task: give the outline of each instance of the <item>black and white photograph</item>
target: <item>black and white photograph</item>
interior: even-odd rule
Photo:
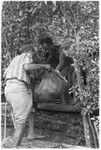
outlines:
[[[83,0],[75,1],[66,0],[56,1],[15,1],[4,0],[1,4],[1,79],[1,148],[44,148],[73,148],[77,149],[84,148],[84,149],[88,148],[99,149],[99,108],[99,65],[99,13],[99,1],[81,1]]]

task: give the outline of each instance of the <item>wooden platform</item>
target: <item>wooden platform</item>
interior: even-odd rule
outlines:
[[[80,113],[81,112],[80,109],[76,110],[74,105],[60,104],[44,103],[39,103],[37,107],[37,109],[48,110],[49,111],[53,111],[66,112],[71,112],[74,113],[72,112]]]

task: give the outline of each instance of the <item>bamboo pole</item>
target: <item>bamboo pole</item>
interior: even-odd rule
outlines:
[[[4,122],[4,140],[6,137],[6,118],[7,112],[6,114],[7,106],[7,101],[5,104],[5,109]]]

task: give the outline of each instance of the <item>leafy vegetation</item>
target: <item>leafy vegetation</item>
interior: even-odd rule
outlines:
[[[21,46],[32,43],[35,47],[40,48],[38,41],[42,37],[50,36],[53,40],[55,44],[61,45],[61,49],[67,53],[68,55],[73,57],[75,70],[77,74],[77,85],[73,86],[70,92],[74,90],[74,100],[76,104],[84,107],[91,110],[98,108],[99,94],[99,39],[98,35],[99,29],[99,3],[96,1],[55,1],[57,2],[49,1],[48,2],[42,1],[4,1],[2,7],[2,74],[9,64],[13,57],[17,55]],[[80,69],[85,70],[87,83],[85,87],[84,80]],[[43,54],[41,57],[43,58]]]

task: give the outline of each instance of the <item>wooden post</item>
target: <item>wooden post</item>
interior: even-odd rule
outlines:
[[[81,113],[83,121],[84,128],[84,132],[86,145],[89,149],[90,148],[92,147],[91,142],[90,134],[89,125],[87,119],[87,115],[86,117],[87,113],[87,110],[85,109],[83,109]]]
[[[6,115],[7,105],[7,101],[5,104],[5,109],[4,122],[4,140],[6,137],[6,117],[7,113]]]

